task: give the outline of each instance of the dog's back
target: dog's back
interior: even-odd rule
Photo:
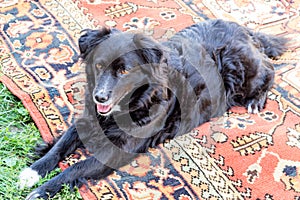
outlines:
[[[274,76],[274,69],[272,64],[267,57],[274,58],[281,55],[286,49],[287,40],[285,38],[273,36],[258,32],[257,33],[245,27],[241,26],[234,22],[228,22],[219,19],[215,20],[208,20],[204,22],[193,25],[179,32],[172,38],[168,42],[171,46],[179,48],[177,37],[182,39],[180,40],[191,44],[196,43],[202,45],[205,50],[216,63],[219,71],[223,79],[226,91],[227,103],[228,108],[236,105],[241,106],[246,106],[249,113],[256,113],[264,108],[267,92],[272,87]]]
[[[265,34],[261,32],[255,32],[249,29],[234,22],[225,21],[218,19],[211,20],[207,20],[207,21],[195,24],[177,33],[175,36],[179,36],[194,43],[201,43],[206,50],[210,55],[213,55],[213,52],[217,50],[226,46],[229,50],[240,42],[247,42],[247,44],[252,43],[260,52],[265,54],[270,58],[275,58],[283,54],[287,50],[286,46],[287,40],[286,38],[270,35]]]

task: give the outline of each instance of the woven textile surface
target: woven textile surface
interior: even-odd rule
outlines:
[[[130,164],[118,170],[104,180],[89,183],[89,188],[84,187],[79,190],[84,199],[267,199],[300,199],[300,22],[300,1],[276,0],[263,1],[207,0],[150,0],[144,1],[132,0],[128,1],[122,0],[53,0],[27,1],[8,0],[0,2],[0,50],[1,80],[26,106],[39,129],[44,140],[48,142],[64,132],[76,117],[82,108],[83,85],[85,81],[78,58],[77,40],[82,29],[105,26],[114,27],[124,31],[140,31],[159,40],[166,40],[176,32],[194,23],[214,18],[219,18],[233,21],[257,31],[283,36],[290,39],[288,51],[274,62],[276,73],[275,84],[269,95],[266,108],[260,114],[247,114],[246,109],[235,107],[221,117],[204,124],[186,135],[167,142],[139,157]],[[64,169],[87,156],[84,150],[79,150],[76,154],[70,156],[60,163],[60,167]]]

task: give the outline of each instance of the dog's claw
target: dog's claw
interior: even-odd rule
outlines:
[[[37,192],[39,191],[34,190],[36,191],[31,192],[26,198],[25,200],[34,200],[42,196]]]
[[[266,101],[266,95],[263,95],[261,98],[257,99],[250,100],[248,103],[247,108],[248,113],[257,114],[263,109]]]
[[[248,109],[248,113],[257,114],[259,111],[258,105],[257,104],[253,104],[249,103],[248,106],[247,111]]]

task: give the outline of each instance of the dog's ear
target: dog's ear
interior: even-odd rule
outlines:
[[[166,57],[165,57],[163,48],[159,43],[152,39],[144,35],[140,34],[136,34],[133,38],[133,40],[137,48],[137,51],[140,57],[141,56],[146,62],[146,64],[149,64],[153,67],[149,67],[149,65],[145,65],[144,70],[150,74],[153,79],[154,77],[155,83],[159,83],[162,87],[162,94],[161,94],[163,99],[167,99],[169,95],[168,94],[168,69]]]
[[[135,34],[133,38],[133,40],[141,57],[147,61],[147,63],[161,63],[161,61],[163,57],[163,51],[161,45],[157,42],[146,36],[142,34]]]
[[[119,31],[115,29],[113,29],[105,28],[105,27],[98,30],[96,30],[86,29],[81,32],[83,33],[81,36],[78,41],[80,52],[80,57],[84,59],[85,60],[88,54],[100,43],[104,40],[108,38],[110,34],[112,34]]]

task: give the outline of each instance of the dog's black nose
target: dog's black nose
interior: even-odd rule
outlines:
[[[102,93],[98,92],[100,93],[95,94],[95,100],[99,103],[104,103],[109,100],[111,92],[110,94],[110,92],[106,93]]]

